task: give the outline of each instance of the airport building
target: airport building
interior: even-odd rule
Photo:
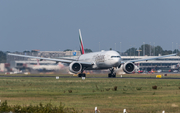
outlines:
[[[140,69],[141,70],[151,71],[152,69],[155,70],[159,70],[159,69],[163,71],[175,70],[179,70],[180,58],[179,56],[170,56],[172,57],[168,57],[159,59],[146,61],[136,62],[135,63]],[[145,58],[156,57],[154,56],[121,56],[121,57],[123,61],[134,60]]]

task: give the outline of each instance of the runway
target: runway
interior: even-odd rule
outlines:
[[[180,77],[164,77],[160,78],[152,77],[115,77],[118,79],[180,79]],[[34,75],[29,76],[25,75],[27,76],[20,76],[6,75],[0,75],[0,78],[9,77],[18,78],[22,77],[29,78],[27,77],[40,78],[42,77],[43,78],[56,78],[56,76],[32,76]],[[79,78],[82,79],[80,77],[74,76],[59,76],[59,78]],[[88,78],[106,78],[111,79],[113,78],[103,77],[85,77]]]

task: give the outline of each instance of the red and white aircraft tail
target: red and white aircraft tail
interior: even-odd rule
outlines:
[[[81,54],[85,54],[83,43],[82,39],[81,30],[79,28],[79,34],[80,46]]]

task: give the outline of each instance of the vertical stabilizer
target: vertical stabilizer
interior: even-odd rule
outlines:
[[[79,36],[80,44],[81,54],[82,54],[86,53],[84,52],[84,48],[82,39],[81,30],[79,28]]]

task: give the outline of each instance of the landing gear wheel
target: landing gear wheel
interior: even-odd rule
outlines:
[[[113,77],[114,79],[116,77],[116,73],[112,73],[114,74],[109,73],[108,76],[109,78]]]
[[[78,74],[78,77],[86,77],[86,74],[85,73],[82,73]]]
[[[83,77],[86,77],[86,74],[83,74]]]
[[[115,78],[116,77],[116,73],[114,72],[114,68],[112,68],[108,69],[112,72],[108,74],[108,77],[111,78],[111,77]]]
[[[116,73],[115,73],[111,76],[115,78],[116,77]]]

